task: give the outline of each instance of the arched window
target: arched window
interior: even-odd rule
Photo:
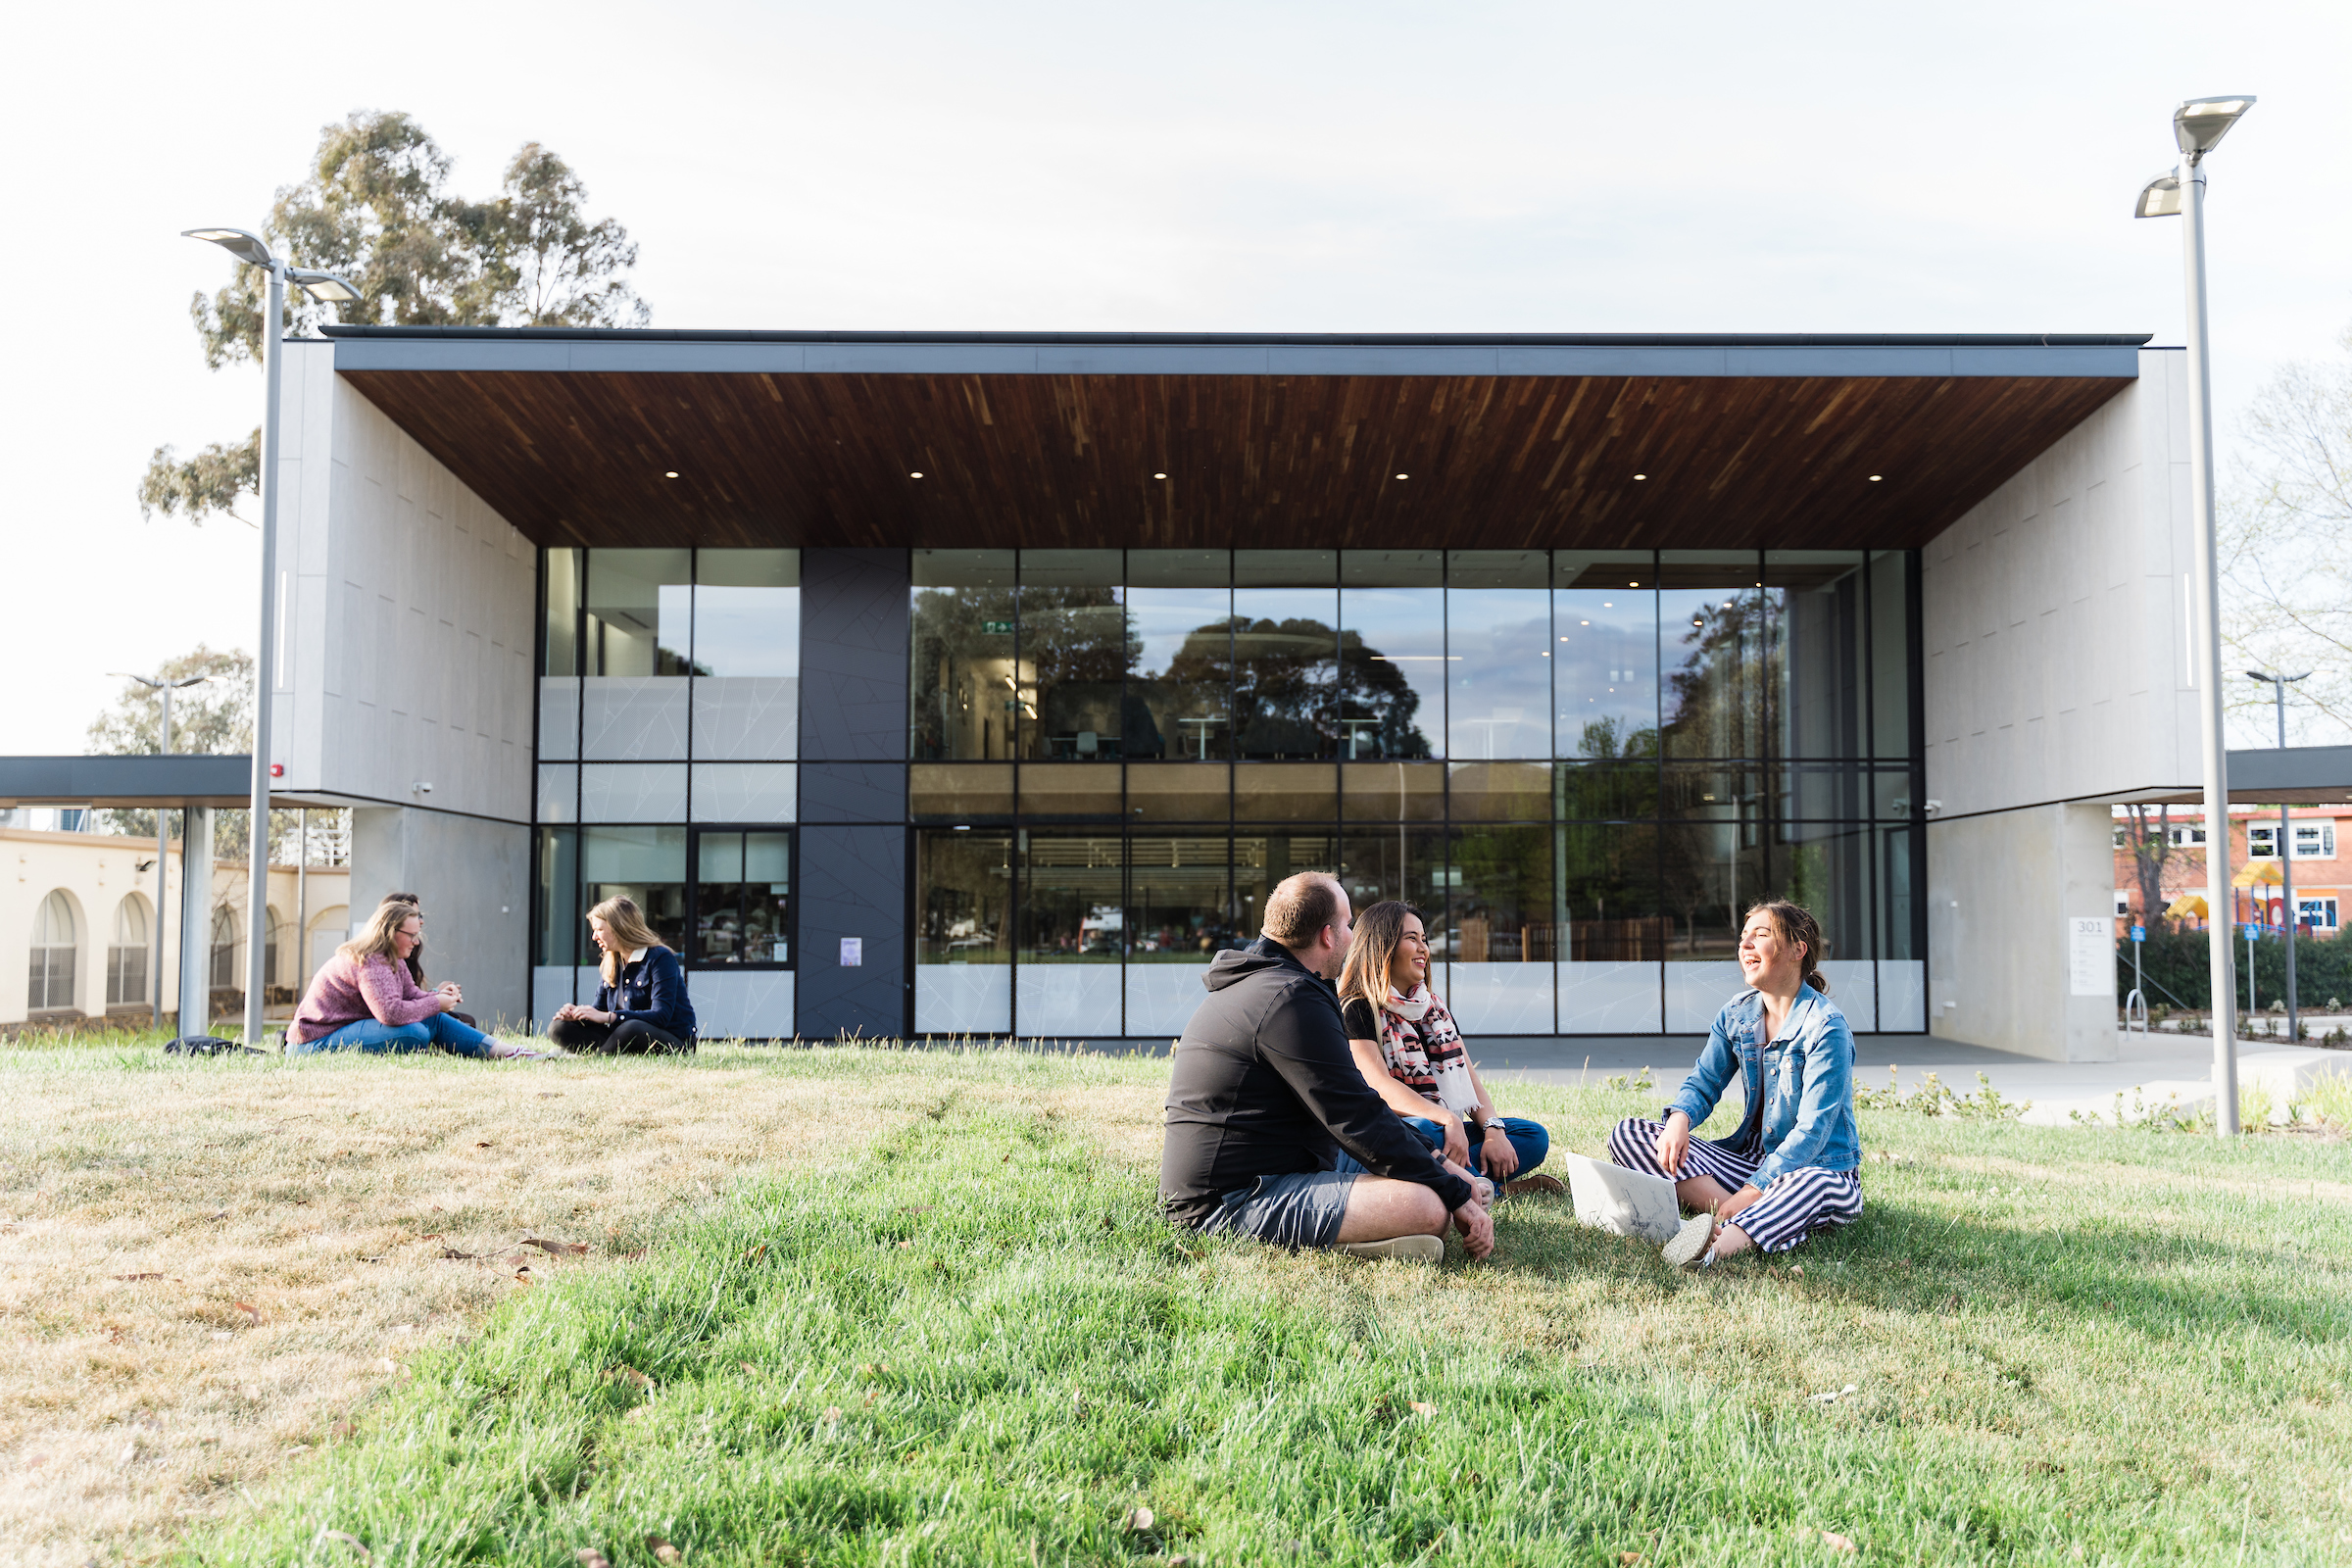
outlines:
[[[146,900],[136,893],[125,896],[118,906],[113,942],[108,953],[108,984],[107,1003],[110,1007],[140,1004],[148,1001],[147,984],[149,960],[149,924]]]
[[[211,937],[211,966],[210,985],[214,990],[236,989],[239,981],[236,963],[237,931],[234,913],[224,906],[215,909]]]
[[[335,956],[336,949],[349,937],[348,927],[350,918],[348,906],[338,906],[327,908],[313,917],[309,940],[309,966],[303,978],[304,983]]]
[[[36,912],[29,963],[28,1011],[74,1008],[77,939],[76,922],[71,901],[62,889],[46,896]]]

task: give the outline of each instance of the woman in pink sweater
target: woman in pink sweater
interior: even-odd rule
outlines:
[[[463,999],[454,981],[432,990],[422,989],[406,965],[422,942],[421,915],[415,905],[387,902],[375,910],[362,936],[344,944],[315,977],[287,1033],[287,1054],[305,1054],[344,1049],[395,1053],[418,1051],[435,1044],[461,1055],[487,1057],[505,1054],[490,1038],[448,1015]]]

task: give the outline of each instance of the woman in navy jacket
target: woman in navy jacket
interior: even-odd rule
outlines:
[[[571,1004],[558,1008],[549,1026],[550,1039],[568,1051],[604,1054],[646,1054],[695,1051],[696,1017],[686,990],[679,956],[660,940],[631,899],[616,897],[600,902],[587,914],[593,938],[604,953],[601,964],[602,981],[594,1006]]]

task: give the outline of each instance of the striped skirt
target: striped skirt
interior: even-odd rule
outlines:
[[[1813,1166],[1786,1170],[1755,1202],[1740,1212],[1732,1222],[1757,1248],[1768,1252],[1788,1251],[1814,1232],[1850,1223],[1863,1212],[1862,1189],[1855,1172],[1835,1172]],[[1686,1153],[1681,1180],[1704,1173],[1732,1193],[1748,1184],[1763,1157],[1709,1140],[1691,1137]],[[1607,1142],[1610,1159],[1620,1167],[1667,1177],[1659,1163],[1655,1147],[1663,1122],[1630,1117],[1617,1125]]]

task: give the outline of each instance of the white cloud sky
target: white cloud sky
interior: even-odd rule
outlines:
[[[456,156],[458,188],[487,194],[515,147],[534,138],[560,151],[642,245],[637,280],[661,326],[1341,331],[2147,331],[2181,340],[2179,224],[2130,220],[2139,183],[2172,163],[2170,109],[2196,92],[2254,92],[2263,99],[2214,159],[2210,232],[2218,406],[2223,433],[2277,362],[2326,354],[2351,318],[2352,10],[2338,0],[2214,7],[1991,1],[1968,7],[1287,4],[455,6],[424,1],[386,15],[277,16],[219,5],[36,8],[13,22],[0,107],[14,235],[0,266],[20,314],[3,423],[17,476],[0,544],[25,671],[10,751],[77,752],[118,669],[144,668],[198,642],[252,646],[256,536],[233,522],[141,521],[133,491],[149,451],[231,438],[257,421],[259,372],[204,369],[185,308],[226,264],[177,230],[206,221],[259,227],[275,188],[299,180],[321,125],[359,108],[409,110]]]

